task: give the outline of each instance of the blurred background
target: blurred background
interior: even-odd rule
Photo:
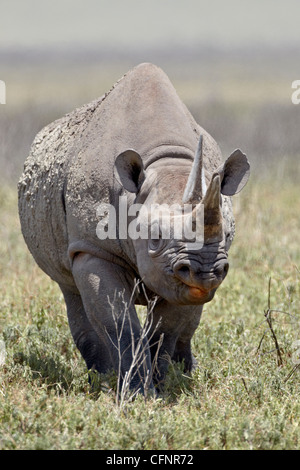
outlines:
[[[300,29],[299,25],[300,5],[298,0],[273,1],[269,0],[226,0],[184,0],[54,0],[49,1],[27,0],[0,0],[1,27],[0,32],[0,79],[6,83],[6,104],[0,104],[0,146],[1,178],[6,184],[17,182],[34,136],[45,125],[68,112],[102,95],[129,69],[141,62],[154,62],[166,72],[183,100],[199,123],[217,140],[225,157],[238,147],[248,154],[255,174],[260,176],[275,172],[279,177],[299,178],[299,153],[300,105],[292,104],[292,82],[300,78]]]

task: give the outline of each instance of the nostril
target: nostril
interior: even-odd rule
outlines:
[[[175,274],[179,279],[183,280],[187,280],[190,276],[190,269],[188,265],[180,265],[174,269],[175,273]]]
[[[224,267],[223,270],[225,276],[228,272],[229,268],[229,263],[228,262],[224,264]]]
[[[229,263],[227,262],[223,262],[225,263],[220,264],[215,271],[216,275],[221,276],[222,276],[224,279],[227,274],[229,269]]]
[[[177,270],[178,273],[178,271],[183,274],[188,274],[189,272],[190,271],[188,266],[183,266]]]

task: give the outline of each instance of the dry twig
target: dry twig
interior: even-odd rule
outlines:
[[[138,288],[139,280],[135,284],[130,300],[128,305],[122,298],[123,310],[116,312],[114,302],[109,301],[115,326],[116,336],[116,341],[115,343],[107,331],[107,334],[111,342],[118,352],[118,372],[117,385],[116,402],[119,408],[122,408],[136,396],[139,391],[138,387],[132,391],[130,386],[133,378],[138,372],[140,379],[140,383],[143,388],[145,396],[149,393],[153,376],[157,363],[159,351],[164,337],[161,335],[157,343],[157,348],[155,356],[152,361],[150,370],[146,369],[146,356],[149,349],[149,344],[160,323],[159,321],[152,331],[153,317],[153,312],[157,299],[151,300],[146,297],[147,303],[147,318],[143,326],[140,331],[138,342],[135,338],[129,308],[133,300],[135,292]],[[131,340],[126,349],[122,351],[121,346],[123,332],[126,320],[128,321],[131,334]],[[123,354],[131,347],[132,361],[130,367],[122,377],[122,364]],[[143,375],[138,371],[143,370]],[[123,293],[118,293],[122,297]]]
[[[268,306],[267,310],[264,311],[264,315],[267,323],[272,335],[273,340],[274,340],[276,352],[277,354],[277,363],[278,367],[283,365],[283,361],[279,344],[275,333],[273,327],[272,322],[272,318],[271,314],[274,312],[279,312],[279,311],[271,309],[270,293],[271,289],[271,277],[269,278],[268,291]],[[266,333],[266,331],[264,331],[264,332],[257,349],[257,354],[259,350]],[[288,313],[286,312],[280,312],[283,313]]]

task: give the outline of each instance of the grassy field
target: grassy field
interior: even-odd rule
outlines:
[[[182,376],[180,367],[171,367],[165,392],[160,399],[144,401],[141,397],[121,408],[117,406],[114,388],[92,393],[89,387],[84,363],[73,344],[67,323],[62,295],[57,287],[35,265],[22,241],[16,210],[16,194],[11,188],[1,188],[1,286],[2,294],[0,316],[1,338],[6,348],[6,361],[0,368],[0,449],[284,449],[299,448],[300,437],[299,418],[299,370],[295,370],[295,341],[300,339],[300,289],[299,218],[295,217],[298,209],[298,188],[288,183],[270,198],[270,186],[266,180],[258,184],[252,182],[238,202],[237,235],[231,251],[231,271],[212,303],[206,305],[202,321],[194,338],[194,351],[200,367],[189,377]],[[273,327],[280,349],[282,365],[278,367],[278,355],[274,340],[264,314],[268,307],[268,301],[271,309],[281,311],[272,313]],[[270,276],[272,278],[269,299],[268,288]]]
[[[73,343],[67,322],[64,303],[60,289],[38,269],[28,251],[21,236],[17,212],[16,184],[2,184],[0,188],[0,271],[1,295],[0,308],[0,449],[133,449],[137,450],[242,449],[298,449],[300,444],[300,394],[297,343],[300,339],[300,241],[299,186],[295,173],[300,172],[297,154],[283,164],[269,165],[268,171],[260,172],[257,164],[250,182],[235,202],[237,234],[230,252],[230,272],[212,302],[206,305],[201,323],[193,339],[193,349],[199,365],[190,377],[183,375],[180,366],[170,365],[166,388],[160,398],[144,400],[141,396],[121,407],[117,405],[114,380],[97,383],[97,392],[90,389],[84,362]],[[30,133],[44,120],[34,115]],[[223,128],[219,130],[226,147],[231,145]],[[212,129],[220,121],[212,120],[209,130],[217,138]],[[249,122],[251,114],[244,113]]]

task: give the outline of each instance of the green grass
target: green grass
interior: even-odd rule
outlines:
[[[88,383],[85,365],[74,345],[68,327],[62,295],[56,285],[40,271],[29,254],[21,236],[16,207],[16,192],[14,188],[2,187],[0,194],[1,219],[0,274],[1,289],[0,318],[0,340],[5,341],[6,361],[0,368],[0,449],[182,449],[298,449],[300,444],[299,369],[295,370],[293,342],[300,339],[300,237],[299,194],[297,185],[279,180],[259,181],[253,178],[236,202],[237,234],[230,253],[231,268],[227,277],[213,301],[205,306],[202,320],[193,340],[193,349],[199,365],[191,377],[183,376],[181,366],[171,365],[164,394],[158,399],[145,400],[141,397],[121,408],[117,407],[114,387],[105,382],[99,384],[97,393],[92,391]],[[266,323],[264,314],[270,302],[270,308],[281,312],[272,312],[273,328],[280,347],[283,364],[278,366],[278,356],[270,329]],[[270,276],[271,281],[269,298],[268,289]]]

